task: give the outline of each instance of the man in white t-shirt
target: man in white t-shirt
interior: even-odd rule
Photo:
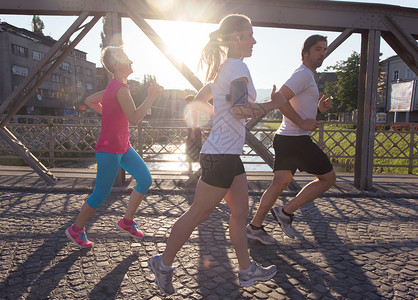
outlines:
[[[296,237],[292,227],[293,213],[302,206],[312,201],[331,187],[335,182],[336,178],[334,170],[328,157],[310,138],[311,131],[301,128],[286,117],[286,113],[279,108],[284,115],[283,121],[280,127],[276,132],[273,144],[275,150],[274,173],[273,181],[261,198],[258,210],[247,228],[247,238],[257,240],[264,244],[273,244],[277,241],[264,231],[262,224],[269,210],[271,210],[273,216],[280,225],[285,234],[292,238]],[[317,68],[321,66],[326,54],[327,46],[327,38],[319,35],[313,35],[306,40],[302,48],[302,64],[283,85],[280,90],[300,117],[305,120],[316,118],[317,111],[324,112],[332,108],[331,99],[324,96],[319,100],[319,92],[314,79],[314,74]],[[317,179],[308,184],[290,201],[283,206],[272,208],[279,196],[291,181],[296,170],[305,171],[314,175]],[[320,125],[318,122],[315,129]]]

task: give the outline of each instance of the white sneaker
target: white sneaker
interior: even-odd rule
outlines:
[[[161,255],[156,255],[158,256],[151,257],[148,261],[148,266],[154,274],[155,276],[155,281],[158,287],[163,294],[169,295],[174,293],[174,288],[172,284],[172,277],[174,269],[175,268],[172,268],[168,270],[164,270],[161,265]]]
[[[282,206],[278,206],[270,210],[275,220],[279,223],[281,228],[286,235],[291,238],[294,238],[296,235],[293,228],[292,227],[293,218],[293,214],[290,216],[285,215],[282,210]]]
[[[241,286],[244,287],[249,287],[253,285],[258,281],[266,281],[272,278],[276,274],[277,270],[276,266],[272,265],[268,267],[265,268],[252,261],[250,266],[248,270],[246,270],[238,271],[238,278]]]
[[[246,228],[247,232],[247,236],[249,239],[256,240],[265,245],[273,245],[277,242],[276,241],[273,237],[269,236],[265,230],[263,225],[260,229],[253,229],[249,223]]]

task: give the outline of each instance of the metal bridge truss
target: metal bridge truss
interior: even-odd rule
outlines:
[[[129,17],[136,24],[195,88],[199,90],[203,84],[185,64],[171,57],[166,44],[145,20],[150,19],[191,21],[195,22],[218,23],[221,18],[230,13],[241,13],[250,17],[254,26],[332,31],[341,33],[328,47],[328,55],[354,33],[361,33],[361,56],[359,94],[359,117],[357,132],[354,184],[361,189],[372,189],[373,144],[374,138],[380,43],[381,36],[404,61],[414,73],[418,75],[418,9],[388,5],[329,1],[301,0],[288,1],[274,0],[180,0],[170,7],[169,15],[164,10],[165,1],[129,0],[12,0],[0,0],[0,14],[43,15],[58,15],[79,16],[75,21],[25,79],[9,97],[0,103],[0,134],[27,163],[49,184],[53,184],[56,177],[13,136],[6,126],[10,120],[42,83],[98,21],[101,17],[106,16],[106,26],[104,30],[108,38],[121,32],[121,17]],[[262,159],[272,167],[273,156],[249,130],[262,118],[250,120],[247,124],[246,142]],[[89,16],[94,16],[88,22],[84,23]],[[298,189],[297,184],[293,181],[293,188]]]

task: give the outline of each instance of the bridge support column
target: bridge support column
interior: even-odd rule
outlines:
[[[376,30],[370,30],[362,34],[361,49],[361,56],[359,80],[358,107],[358,113],[359,117],[357,125],[355,162],[354,185],[359,188],[364,190],[368,190],[372,188],[373,161],[374,147],[375,120],[376,114],[377,87],[379,68],[380,40],[381,32]]]

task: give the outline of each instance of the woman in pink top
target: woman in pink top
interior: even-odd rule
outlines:
[[[85,103],[92,109],[102,115],[100,136],[96,146],[97,172],[95,189],[83,205],[75,222],[66,231],[67,237],[81,247],[90,247],[94,244],[87,239],[84,226],[96,210],[110,193],[120,165],[137,180],[137,184],[131,194],[127,210],[124,217],[114,225],[119,229],[125,231],[137,238],[141,238],[144,234],[137,228],[137,224],[133,219],[136,212],[145,195],[152,183],[151,175],[143,160],[131,146],[129,140],[129,123],[136,124],[142,120],[151,106],[162,90],[158,84],[152,84],[148,89],[148,96],[140,106],[136,108],[127,84],[127,78],[132,72],[132,62],[126,55],[121,47],[106,47],[102,52],[102,62],[104,66],[113,76],[105,90],[93,94],[86,98]]]

